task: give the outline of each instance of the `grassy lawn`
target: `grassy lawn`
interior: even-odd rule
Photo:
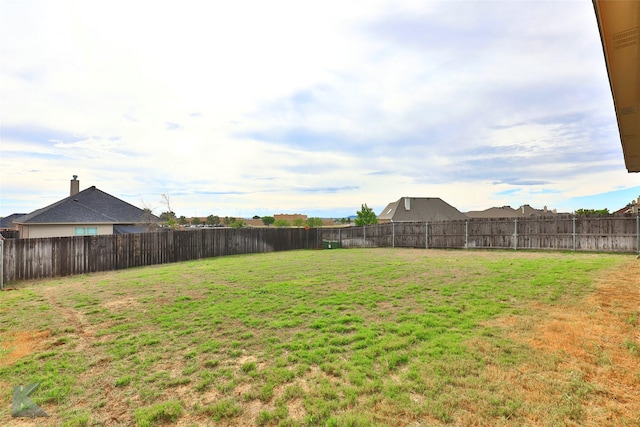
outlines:
[[[379,426],[396,425],[635,425],[640,413],[640,261],[629,255],[554,253],[503,251],[448,251],[400,249],[359,249],[355,250],[301,251],[235,256],[19,284],[16,290],[0,293],[0,425],[29,425],[10,416],[12,385],[40,382],[41,386],[31,398],[52,416],[37,420],[39,425],[182,425]]]

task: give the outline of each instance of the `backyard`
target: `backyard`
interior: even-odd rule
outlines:
[[[0,295],[0,425],[102,426],[151,425],[380,426],[510,425],[553,426],[637,425],[640,409],[640,261],[630,255],[557,252],[377,249],[306,250],[232,256],[14,284]],[[34,419],[11,417],[13,385],[40,382],[40,388],[30,397],[51,417]]]

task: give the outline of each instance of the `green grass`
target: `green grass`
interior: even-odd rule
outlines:
[[[197,407],[195,408],[198,413],[204,414],[216,421],[220,421],[224,419],[231,419],[239,415],[242,411],[239,403],[231,399],[224,398],[204,407]]]
[[[596,254],[366,249],[358,250],[300,251],[226,257],[23,284],[20,290],[0,294],[0,333],[16,330],[48,330],[50,343],[8,366],[0,367],[0,388],[4,409],[10,406],[11,383],[42,382],[34,400],[56,416],[54,424],[91,425],[109,421],[111,404],[105,401],[104,390],[119,404],[118,423],[144,426],[172,422],[184,416],[195,424],[310,425],[358,426],[420,423],[443,424],[461,422],[473,412],[483,424],[526,424],[528,418],[581,421],[584,417],[583,401],[597,390],[578,374],[567,372],[552,407],[547,402],[533,403],[512,390],[507,382],[486,377],[487,367],[510,370],[525,362],[556,371],[560,369],[552,357],[514,341],[491,320],[508,316],[535,316],[530,305],[573,306],[593,289],[595,275],[626,260],[620,255]],[[609,357],[594,345],[585,343],[601,365],[611,364]],[[624,344],[631,353],[639,351],[636,343],[630,341]],[[626,318],[636,326],[637,312]],[[0,422],[8,417],[8,410],[1,409]]]
[[[139,427],[150,427],[159,423],[170,422],[175,422],[183,413],[182,403],[177,401],[169,401],[139,408],[134,411],[134,420]]]

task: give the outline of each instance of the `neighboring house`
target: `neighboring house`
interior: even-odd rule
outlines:
[[[530,205],[526,204],[521,206],[517,209],[518,215],[518,216],[523,217],[530,217],[541,216],[542,212],[540,210],[533,208]]]
[[[635,200],[632,201],[624,207],[613,213],[615,215],[637,216],[640,215],[640,197],[638,197],[637,201]]]
[[[1,219],[0,220],[0,235],[4,238],[16,238],[18,235],[17,226],[14,222],[14,220],[23,216],[27,214],[21,213],[15,213]]]
[[[14,222],[14,220],[23,216],[27,214],[25,213],[15,213],[1,219],[0,220],[0,231],[9,230],[17,230],[17,226]]]
[[[478,218],[482,219],[491,218],[513,218],[521,216],[516,209],[514,209],[509,206],[503,206],[501,207],[494,207],[481,211],[470,211],[465,213],[466,216],[470,218]]]
[[[158,226],[161,221],[158,217],[106,193],[93,186],[79,192],[79,183],[75,176],[71,183],[71,189],[70,196],[44,208],[35,211],[14,220],[19,232],[19,238],[61,237],[68,236],[114,234],[143,232],[147,231],[152,227]]]
[[[429,222],[468,219],[465,215],[449,204],[438,198],[403,197],[398,200],[388,204],[378,217],[379,223],[398,222]]]
[[[546,206],[542,209],[536,209],[527,204],[521,206],[516,210],[519,217],[542,217],[553,216],[557,215],[556,209],[550,211]]]
[[[529,205],[525,204],[516,209],[511,208],[510,206],[494,207],[481,211],[474,211],[466,212],[465,215],[470,218],[478,218],[482,219],[491,218],[508,218],[531,217],[543,217],[556,215],[556,211],[549,211],[546,206],[542,209],[537,209],[533,208]]]

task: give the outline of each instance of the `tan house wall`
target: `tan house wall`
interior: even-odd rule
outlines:
[[[97,231],[98,235],[113,234],[113,224],[45,224],[41,225],[34,224],[30,225],[18,225],[19,233],[19,238],[37,238],[60,237],[71,237],[75,235],[75,227],[97,227]]]

